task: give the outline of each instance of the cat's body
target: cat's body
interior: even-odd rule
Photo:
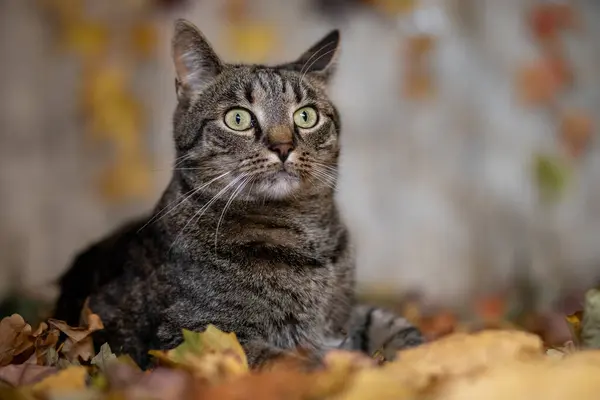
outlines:
[[[101,316],[106,328],[101,340],[107,340],[115,351],[131,354],[137,361],[146,364],[148,349],[171,349],[181,341],[181,329],[202,330],[210,323],[225,331],[235,331],[254,366],[299,346],[318,356],[331,342],[370,352],[383,347],[393,350],[421,343],[420,333],[403,319],[379,309],[354,306],[354,259],[350,237],[339,215],[334,198],[338,156],[340,126],[337,112],[325,94],[339,37],[335,31],[294,63],[275,67],[222,64],[200,33],[190,23],[178,22],[173,52],[178,75],[179,104],[173,121],[178,158],[171,181],[152,218],[138,220],[82,254],[61,281],[62,291],[55,316],[75,323],[84,300],[89,296],[89,307]]]

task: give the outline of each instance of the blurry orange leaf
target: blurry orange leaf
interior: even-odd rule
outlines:
[[[560,30],[574,26],[575,22],[573,6],[569,4],[548,3],[544,4],[539,4],[533,7],[530,14],[530,26],[536,38],[543,41],[555,39]]]
[[[424,335],[429,339],[434,339],[452,332],[456,329],[458,322],[457,317],[451,311],[443,311],[433,316],[423,318],[419,327]]]
[[[426,54],[430,52],[434,49],[436,42],[435,36],[424,34],[410,36],[406,41],[406,51],[407,57],[411,58],[417,58]]]
[[[494,296],[481,299],[477,301],[475,307],[479,317],[481,317],[484,321],[489,322],[496,322],[501,320],[504,316],[506,312],[506,301],[503,297],[499,296]]]
[[[141,22],[133,27],[132,38],[133,46],[137,54],[143,57],[149,57],[153,55],[156,49],[158,40],[156,28],[152,22]]]
[[[551,103],[556,97],[558,93],[567,83],[569,79],[569,74],[564,63],[558,59],[550,58],[545,58],[525,66],[517,73],[517,89],[520,99],[525,103],[529,105],[535,105]]]
[[[584,112],[572,110],[565,113],[562,117],[560,129],[563,142],[565,146],[571,155],[576,157],[582,154],[586,149],[591,137],[593,129],[592,121],[588,114]]]

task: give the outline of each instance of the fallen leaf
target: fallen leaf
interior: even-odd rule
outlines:
[[[42,395],[46,395],[50,394],[55,395],[78,391],[86,388],[86,380],[88,376],[86,368],[79,366],[81,367],[70,367],[60,371],[58,373],[51,375],[39,382],[33,385],[31,389],[35,394]]]
[[[22,364],[20,365],[11,365],[0,367],[0,381],[4,382],[12,386],[24,386],[33,384],[40,381],[45,378],[58,372],[59,370],[54,367],[43,366],[30,364]]]
[[[99,353],[91,359],[91,364],[97,366],[101,372],[106,371],[107,365],[112,361],[116,360],[117,358],[115,354],[113,354],[108,343],[104,343],[100,348]]]
[[[571,336],[573,341],[576,346],[579,346],[581,342],[581,322],[583,315],[583,311],[578,311],[573,314],[566,316],[566,321],[569,328],[571,332]]]
[[[249,369],[246,356],[234,333],[224,333],[213,325],[209,325],[204,332],[195,332],[183,329],[183,342],[177,347],[166,352],[162,351],[150,351],[150,354],[156,357],[161,361],[174,366],[183,368],[192,372],[198,377],[214,382],[247,373]]]
[[[15,313],[14,315],[4,318],[0,322],[0,366],[4,366],[10,364],[14,357],[22,353],[32,347],[34,345],[29,338],[32,332],[31,326],[25,322],[21,316]]]
[[[394,366],[407,367],[422,377],[432,377],[440,379],[461,375],[468,375],[479,372],[493,365],[517,359],[529,359],[539,357],[544,354],[543,343],[538,336],[521,331],[489,330],[471,334],[457,333],[446,336],[438,340],[417,347],[404,350],[399,352],[397,361],[391,362],[387,366]]]
[[[571,110],[566,112],[562,115],[560,128],[562,141],[570,154],[575,157],[579,156],[587,149],[593,130],[592,121],[588,114],[588,113],[576,110]]]
[[[517,92],[521,101],[528,105],[540,105],[551,104],[556,98],[558,94],[565,86],[568,82],[569,76],[569,71],[565,64],[564,60],[553,57],[546,57],[524,66],[517,72]]]
[[[80,358],[84,361],[90,360],[94,355],[93,341],[91,334],[96,331],[100,330],[104,328],[99,316],[91,312],[86,304],[82,309],[81,323],[81,327],[71,327],[66,322],[53,319],[48,319],[48,324],[64,333],[68,337],[62,346],[61,351],[67,358],[70,361],[78,360]]]

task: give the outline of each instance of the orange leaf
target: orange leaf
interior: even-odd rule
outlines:
[[[563,143],[572,156],[576,157],[582,154],[585,150],[590,140],[593,129],[593,125],[591,119],[587,113],[580,111],[572,110],[565,113],[562,117],[560,129]]]

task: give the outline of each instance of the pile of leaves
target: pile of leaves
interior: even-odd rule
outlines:
[[[184,341],[175,350],[150,352],[158,360],[158,367],[143,372],[128,355],[115,355],[106,343],[95,354],[91,334],[103,328],[100,318],[85,307],[80,327],[72,327],[61,321],[49,319],[34,330],[17,313],[0,321],[0,400],[33,400],[42,399],[65,400],[218,399],[229,400],[254,399],[341,400],[364,399],[448,400],[461,399],[511,399],[552,398],[597,399],[600,392],[600,350],[593,350],[600,347],[600,290],[587,292],[583,313],[566,317],[574,339],[558,348],[548,348],[538,335],[514,329],[501,329],[451,333],[420,347],[401,351],[395,361],[381,363],[363,354],[338,350],[329,352],[325,357],[322,367],[315,369],[298,368],[299,364],[283,360],[259,371],[250,371],[245,353],[233,333],[226,333],[211,325],[203,333],[183,331]]]

